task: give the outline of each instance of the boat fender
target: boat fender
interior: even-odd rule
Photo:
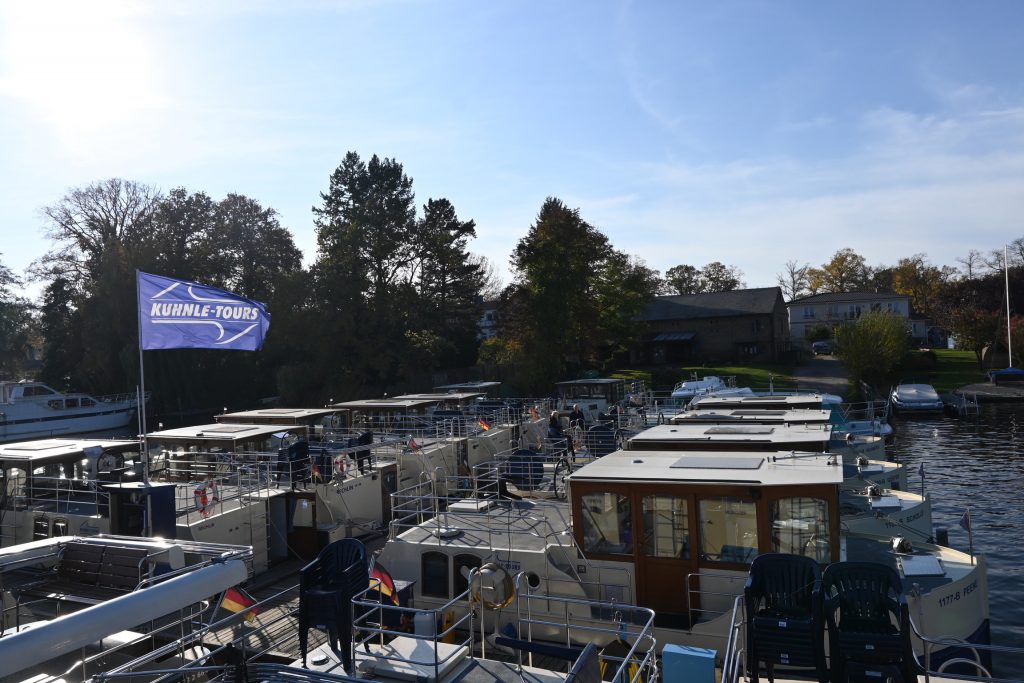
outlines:
[[[201,515],[204,517],[208,516],[208,509],[209,501],[206,484],[195,487],[194,495],[196,506]]]

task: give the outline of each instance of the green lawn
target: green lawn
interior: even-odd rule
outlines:
[[[953,391],[965,385],[974,383],[987,381],[986,374],[979,368],[974,352],[944,349],[933,349],[937,357],[937,367],[931,371],[914,373],[915,377],[932,385],[940,393]]]
[[[690,379],[694,372],[699,379],[711,374],[722,378],[735,377],[736,386],[766,389],[771,385],[778,389],[796,389],[796,383],[792,376],[793,367],[788,365],[772,364],[751,364],[735,366],[684,366],[665,371],[660,369],[655,376],[650,370],[630,369],[616,370],[611,376],[631,380],[640,379],[644,381],[647,387],[659,390],[671,389],[678,382]]]

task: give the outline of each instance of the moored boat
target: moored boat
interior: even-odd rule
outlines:
[[[891,405],[896,413],[941,413],[944,409],[944,404],[935,389],[931,385],[923,383],[901,383],[894,388],[891,393]]]
[[[129,394],[97,397],[82,393],[62,393],[42,383],[24,380],[17,382],[0,382],[0,442],[118,430],[128,425],[136,413],[138,397]]]

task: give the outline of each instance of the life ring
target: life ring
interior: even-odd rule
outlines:
[[[208,482],[207,486],[210,492],[210,499],[211,503],[216,503],[220,501],[219,494],[219,489],[216,480],[212,480]]]
[[[209,516],[208,508],[209,500],[206,485],[201,485],[196,487],[194,494],[195,502],[198,510],[203,517]]]
[[[505,568],[494,562],[483,564],[474,574],[475,589],[472,595],[474,601],[478,602],[486,609],[494,611],[502,609],[511,605],[516,596],[513,578]],[[489,597],[484,597],[485,592]]]

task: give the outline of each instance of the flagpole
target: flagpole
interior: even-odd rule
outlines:
[[[142,451],[141,456],[143,468],[143,486],[148,489],[150,483],[149,479],[150,457],[148,446],[147,435],[145,392],[143,342],[142,341],[142,326],[141,322],[142,314],[141,308],[138,308],[141,297],[140,270],[136,269],[136,288],[137,324],[139,357],[140,375],[140,383],[139,410],[140,418]],[[146,536],[152,536],[152,503],[150,492],[146,490],[146,521],[144,532]]]
[[[974,566],[975,562],[973,551],[973,526],[971,518],[971,509],[968,505],[967,512],[968,529],[969,537],[969,553],[971,557],[972,566]]]

